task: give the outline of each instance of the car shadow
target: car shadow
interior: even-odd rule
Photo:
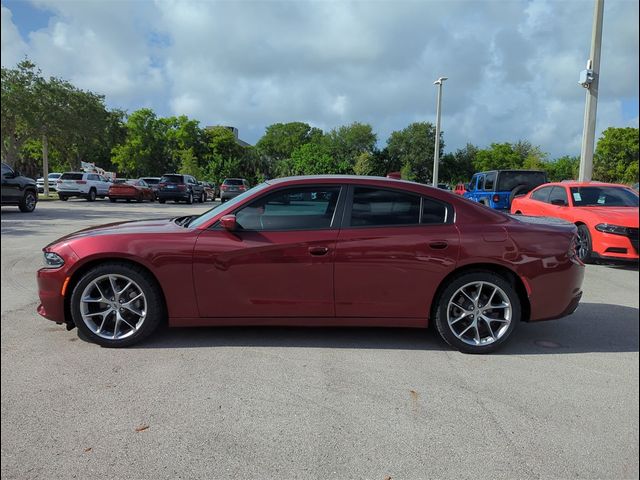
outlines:
[[[315,328],[293,327],[202,327],[198,328],[164,328],[140,344],[129,347],[136,349],[218,347],[278,347],[424,350],[451,350],[439,337],[434,329],[374,328]],[[638,309],[615,305],[583,303],[572,316],[556,321],[520,324],[510,340],[495,355],[533,355],[600,352],[638,352],[639,331]]]

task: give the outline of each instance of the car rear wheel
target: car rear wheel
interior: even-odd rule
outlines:
[[[189,195],[186,201],[186,203],[190,205],[193,204],[193,199],[194,201],[193,194],[191,193],[189,193]]]
[[[158,202],[161,204],[165,204],[166,200],[164,199],[158,199]]]
[[[75,287],[71,299],[71,310],[74,323],[85,337],[93,342],[106,347],[125,347],[138,342],[152,333],[166,316],[161,291],[154,279],[142,268],[119,262],[100,264],[85,273]]]
[[[87,198],[88,201],[91,202],[95,201],[97,196],[96,190],[92,188],[89,192]]]
[[[206,193],[203,192],[201,195],[200,199],[200,203],[205,203],[207,199],[207,197]]]
[[[32,190],[27,190],[24,194],[19,204],[19,209],[21,212],[30,213],[34,211],[36,206],[37,200],[36,195]]]
[[[585,263],[589,263],[592,259],[592,243],[591,236],[589,230],[587,226],[583,224],[578,225],[576,250],[577,254],[581,261]]]
[[[116,198],[109,197],[109,201],[112,203],[115,203],[116,202]]]
[[[518,185],[510,192],[509,199],[509,204],[510,206],[513,201],[513,199],[517,196],[519,196],[527,194],[531,189],[529,186],[525,185]]]
[[[67,201],[68,199],[69,198],[65,195],[59,194],[59,199],[62,201]]]
[[[486,353],[494,351],[505,342],[519,323],[521,316],[521,303],[513,285],[503,277],[489,271],[478,271],[464,274],[454,278],[445,288],[437,301],[435,321],[438,332],[448,344],[464,353]]]

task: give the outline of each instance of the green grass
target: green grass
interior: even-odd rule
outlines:
[[[46,196],[43,194],[38,194],[38,202],[46,201],[50,201],[59,200],[59,198],[57,194],[53,194],[48,196]]]

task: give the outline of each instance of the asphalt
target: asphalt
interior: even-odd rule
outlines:
[[[16,208],[1,208],[1,475],[3,479],[37,479],[312,478],[316,479],[525,478],[638,478],[639,365],[638,360],[638,267],[587,266],[582,305],[574,315],[558,321],[519,325],[507,347],[492,356],[469,356],[448,349],[433,331],[390,329],[215,328],[162,330],[137,347],[117,350],[101,348],[38,316],[35,272],[41,265],[41,247],[62,235],[81,228],[119,220],[182,215],[204,211],[203,205],[115,204],[74,200],[41,203],[34,214],[20,214]]]

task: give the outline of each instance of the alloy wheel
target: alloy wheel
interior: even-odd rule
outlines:
[[[512,306],[508,296],[501,288],[491,282],[476,281],[467,284],[458,289],[451,297],[447,307],[447,323],[452,333],[461,341],[471,346],[486,345],[496,342],[507,333],[512,317]]]
[[[102,338],[112,340],[118,340],[126,338],[136,333],[143,326],[147,313],[147,302],[144,292],[138,284],[126,276],[119,274],[110,274],[98,277],[89,283],[85,288],[80,298],[80,314],[85,325],[95,334]]]

